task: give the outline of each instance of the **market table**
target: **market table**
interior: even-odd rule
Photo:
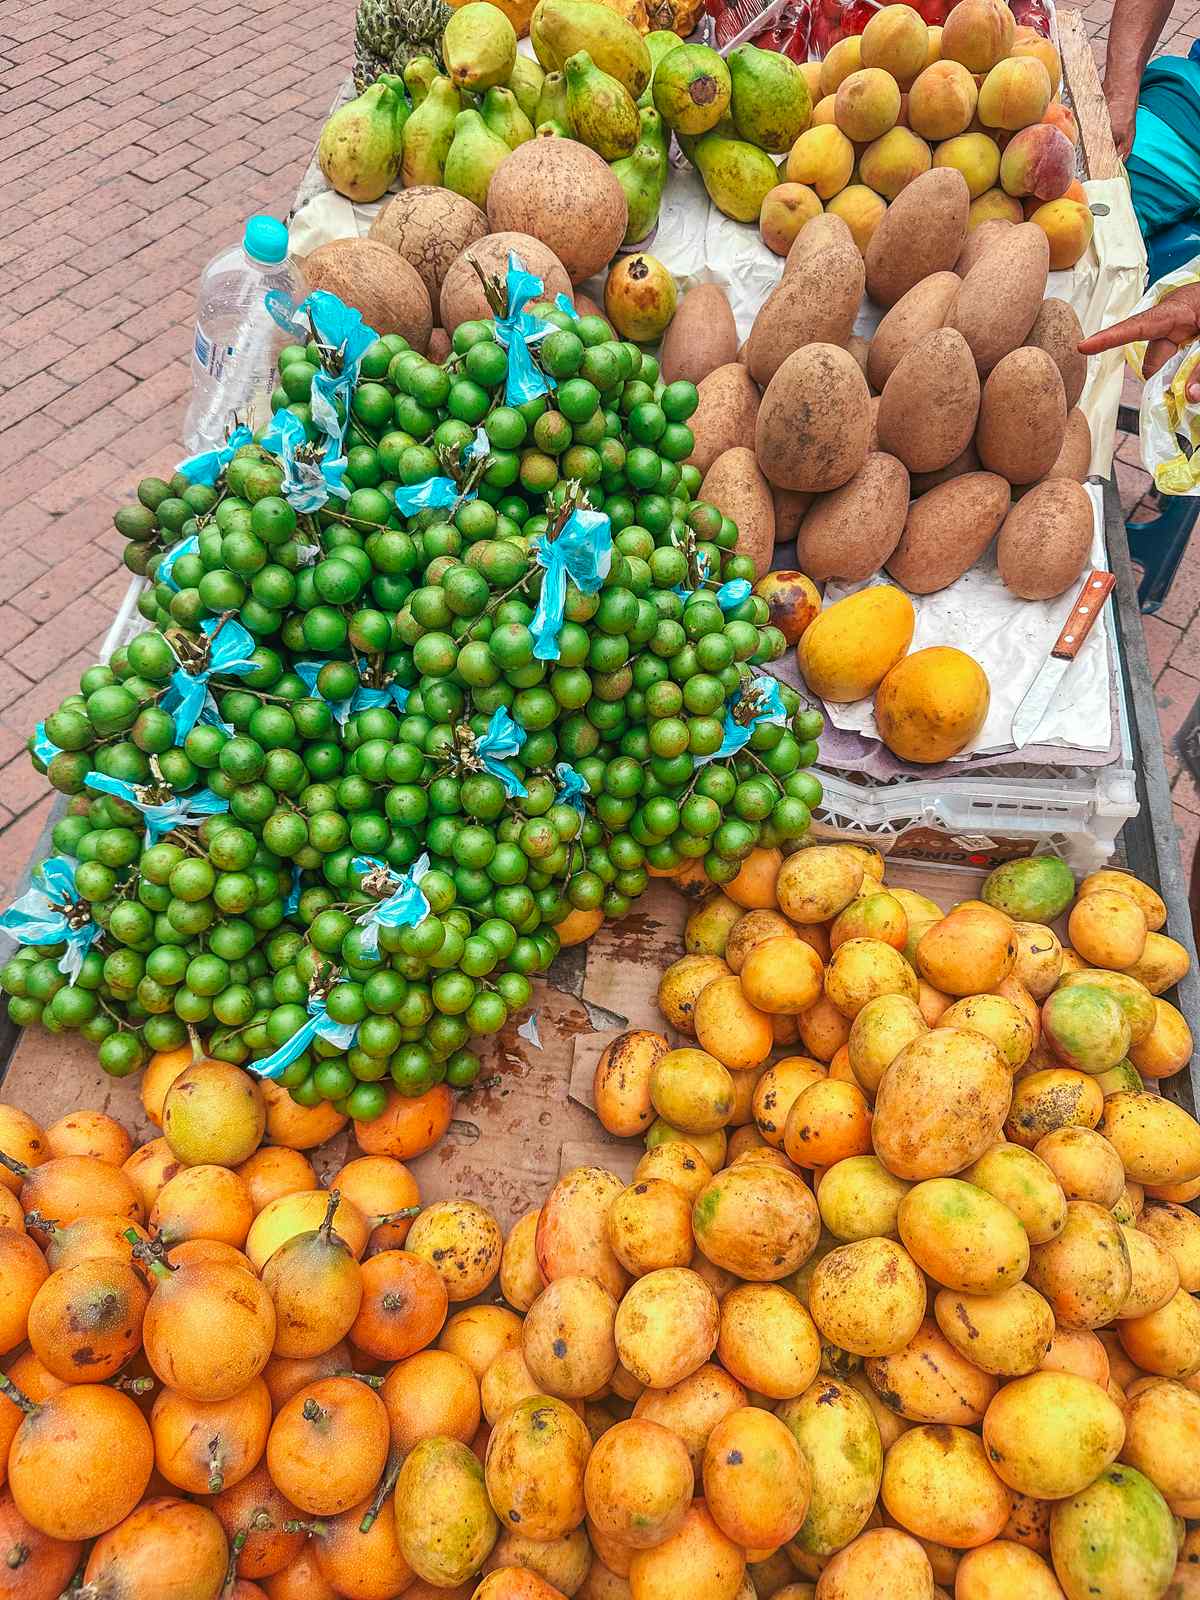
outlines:
[[[492,1207],[505,1228],[535,1204],[560,1171],[590,1161],[630,1171],[639,1148],[606,1135],[590,1111],[591,1072],[605,1040],[628,1025],[662,1026],[654,1002],[658,971],[679,953],[687,903],[663,882],[657,882],[620,924],[606,924],[588,945],[564,952],[535,992],[536,1041],[509,1026],[487,1046],[480,1081],[459,1099],[457,1117],[442,1144],[412,1164],[427,1200],[464,1192]],[[1104,483],[1104,530],[1110,565],[1116,576],[1116,650],[1139,808],[1120,834],[1118,854],[1129,869],[1159,890],[1167,906],[1166,931],[1189,949],[1193,966],[1172,997],[1195,1031],[1200,1027],[1200,986],[1184,871],[1174,826],[1163,748],[1119,497],[1111,477]],[[100,1070],[92,1047],[72,1037],[55,1037],[37,1028],[22,1035],[7,1020],[0,1024],[0,1084],[3,1096],[47,1121],[78,1105],[90,1105],[116,1115],[139,1139],[152,1136],[140,1103],[137,1078],[113,1079]],[[1081,14],[1073,9],[1057,16],[1064,76],[1079,122],[1084,169],[1091,179],[1119,179],[1122,172]],[[983,875],[978,866],[892,860],[888,880],[916,888],[947,906],[976,892]],[[1200,1100],[1200,1071],[1194,1063],[1162,1085],[1163,1092],[1195,1114]],[[341,1164],[346,1134],[317,1154],[323,1172]],[[315,158],[296,198],[298,206],[317,192],[323,183]],[[47,855],[49,826],[32,859]],[[334,103],[352,92],[349,78]]]

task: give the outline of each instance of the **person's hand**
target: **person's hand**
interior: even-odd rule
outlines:
[[[1134,342],[1146,341],[1148,345],[1142,375],[1149,379],[1182,347],[1200,335],[1200,283],[1175,288],[1157,305],[1082,340],[1077,347],[1080,353],[1092,355]],[[1200,367],[1187,382],[1187,399],[1200,404]]]
[[[1104,88],[1114,143],[1118,154],[1123,162],[1128,160],[1133,147],[1137,106],[1137,85],[1131,91],[1117,85],[1112,85],[1106,80]]]

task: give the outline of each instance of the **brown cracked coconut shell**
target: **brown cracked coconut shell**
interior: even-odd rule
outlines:
[[[427,289],[436,322],[442,283],[451,264],[466,248],[484,237],[490,231],[486,214],[468,199],[442,187],[422,185],[409,188],[389,199],[372,223],[368,238],[392,249],[416,269]]]
[[[510,251],[518,257],[523,267],[542,280],[544,298],[551,301],[561,292],[573,299],[572,285],[564,266],[550,249],[536,238],[517,232],[503,232],[489,235],[461,252],[444,277],[440,299],[442,327],[450,334],[464,321],[489,318],[494,314],[487,301],[481,281],[472,263],[477,263],[486,277],[505,281]]]
[[[327,242],[310,253],[301,263],[301,271],[308,290],[325,289],[359,310],[366,324],[380,334],[397,333],[422,354],[426,353],[433,324],[430,296],[417,270],[388,246],[369,239],[349,238]]]
[[[523,232],[541,240],[557,255],[574,283],[584,280],[605,266],[622,244],[628,223],[628,205],[621,184],[606,162],[587,146],[567,138],[528,140],[503,161],[494,174],[488,191],[487,208],[491,229]]]

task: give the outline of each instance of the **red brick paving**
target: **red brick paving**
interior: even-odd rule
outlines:
[[[169,472],[178,459],[197,277],[203,265],[253,211],[285,216],[331,99],[352,57],[353,0],[313,5],[310,0],[34,0],[0,0],[0,511],[5,529],[0,560],[0,902],[6,899],[44,824],[50,798],[22,751],[32,725],[70,691],[94,656],[127,584],[111,514],[131,498],[139,475]]]
[[[71,690],[92,658],[126,585],[111,513],[130,498],[139,475],[170,469],[178,457],[197,273],[253,210],[285,215],[331,98],[351,59],[353,0],[254,0],[0,0],[0,506],[5,532],[0,569],[0,903],[19,874],[44,822],[50,799],[21,749],[33,723]],[[1167,603],[1146,627],[1167,744],[1200,691],[1200,545],[1188,551]],[[1200,834],[1199,792],[1172,752],[1176,815],[1187,857]],[[1200,0],[1177,0],[1158,50],[1185,54],[1200,31]],[[1118,474],[1128,512],[1146,492],[1134,441],[1119,450]],[[1101,68],[1113,0],[1091,0],[1083,12]]]

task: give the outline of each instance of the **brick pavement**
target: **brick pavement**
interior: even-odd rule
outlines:
[[[80,671],[92,662],[128,582],[111,516],[143,474],[163,472],[177,460],[198,272],[252,210],[285,214],[330,99],[352,56],[352,0],[0,0],[0,518],[0,903],[4,903],[43,825],[52,796],[27,763],[23,746],[32,724],[76,686]],[[1170,741],[1200,689],[1200,540],[1188,554],[1166,606],[1146,624],[1165,733]],[[1200,836],[1200,792],[1172,755],[1176,814],[1188,857]],[[1177,0],[1159,49],[1184,54],[1200,32],[1200,0]],[[1125,441],[1117,458],[1123,499],[1131,509],[1146,492],[1134,442]],[[1101,67],[1113,0],[1091,0],[1083,14]]]

